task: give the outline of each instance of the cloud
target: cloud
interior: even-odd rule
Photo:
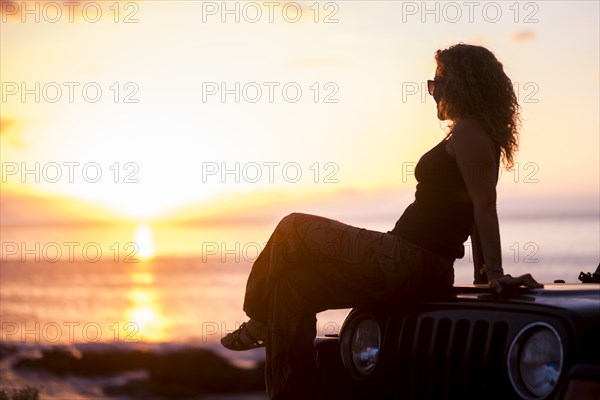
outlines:
[[[511,38],[511,41],[515,43],[523,43],[528,41],[532,41],[536,39],[536,34],[534,31],[530,30],[523,30],[513,33],[513,34]]]
[[[10,126],[14,124],[14,120],[4,119],[0,119],[0,136],[3,136],[7,134]]]
[[[18,121],[14,119],[0,119],[0,138],[2,141],[6,141],[6,143],[15,147],[23,148],[27,147],[23,141],[22,142],[20,125]]]
[[[332,67],[336,67],[342,65],[343,61],[331,58],[298,58],[288,62],[288,66],[296,68],[296,67],[301,68],[315,68]]]
[[[20,18],[19,7],[18,3],[14,1],[8,0],[0,0],[0,14],[2,17],[2,23],[8,18],[13,18],[17,19]]]
[[[14,188],[4,186],[0,194],[0,211],[1,217],[0,224],[5,226],[12,225],[69,225],[78,224],[87,225],[119,222],[124,223],[130,222],[107,209],[95,203],[66,196],[38,194],[20,191]]]

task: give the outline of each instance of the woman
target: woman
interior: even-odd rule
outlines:
[[[496,186],[501,158],[508,170],[512,167],[518,140],[519,108],[510,79],[505,74],[501,64],[489,50],[478,46],[459,44],[435,53],[437,66],[434,79],[428,82],[429,93],[435,98],[438,119],[450,121],[449,132],[443,140],[420,159],[414,172],[418,182],[414,202],[407,208],[391,231],[384,233],[353,227],[333,220],[307,214],[291,214],[280,222],[253,266],[246,287],[244,310],[251,319],[220,341],[231,350],[245,350],[266,345],[266,382],[270,399],[313,399],[315,368],[313,341],[315,335],[316,313],[327,309],[356,307],[379,301],[409,301],[419,296],[443,293],[453,286],[453,262],[464,255],[464,243],[471,232],[477,232],[488,281],[497,293],[510,286],[542,287],[529,274],[516,278],[503,273],[496,203]]]

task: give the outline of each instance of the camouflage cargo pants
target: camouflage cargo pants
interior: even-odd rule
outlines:
[[[453,261],[436,255],[395,235],[358,228],[333,220],[312,215],[293,213],[282,219],[254,264],[248,278],[243,309],[249,317],[268,325],[265,378],[270,399],[311,399],[315,388],[316,368],[313,342],[316,332],[316,313],[328,309],[355,307],[382,301],[406,301],[427,291],[437,292],[453,285]]]

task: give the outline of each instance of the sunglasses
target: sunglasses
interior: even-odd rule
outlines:
[[[432,97],[435,91],[436,83],[442,83],[445,81],[442,79],[435,79],[435,78],[432,80],[427,80],[427,84],[428,92]]]

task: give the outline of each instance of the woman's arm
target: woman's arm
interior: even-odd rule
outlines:
[[[453,130],[449,145],[449,149],[456,160],[459,169],[474,207],[474,216],[475,226],[479,236],[485,265],[489,267],[493,266],[502,275],[502,268],[501,250],[498,219],[496,209],[496,177],[497,169],[494,143],[476,120],[459,120]]]
[[[448,149],[455,158],[473,204],[474,212],[475,229],[479,236],[485,269],[490,286],[498,292],[502,291],[502,286],[511,286],[523,284],[532,287],[541,287],[530,275],[518,278],[514,278],[503,274],[499,226],[496,208],[496,187],[497,177],[496,150],[493,142],[479,123],[474,120],[465,119],[457,122],[453,130]]]
[[[484,263],[483,252],[481,248],[481,243],[477,229],[476,225],[473,223],[470,233],[472,252],[473,261],[474,267],[474,284],[487,284],[488,282],[487,276],[484,269],[485,265]]]

